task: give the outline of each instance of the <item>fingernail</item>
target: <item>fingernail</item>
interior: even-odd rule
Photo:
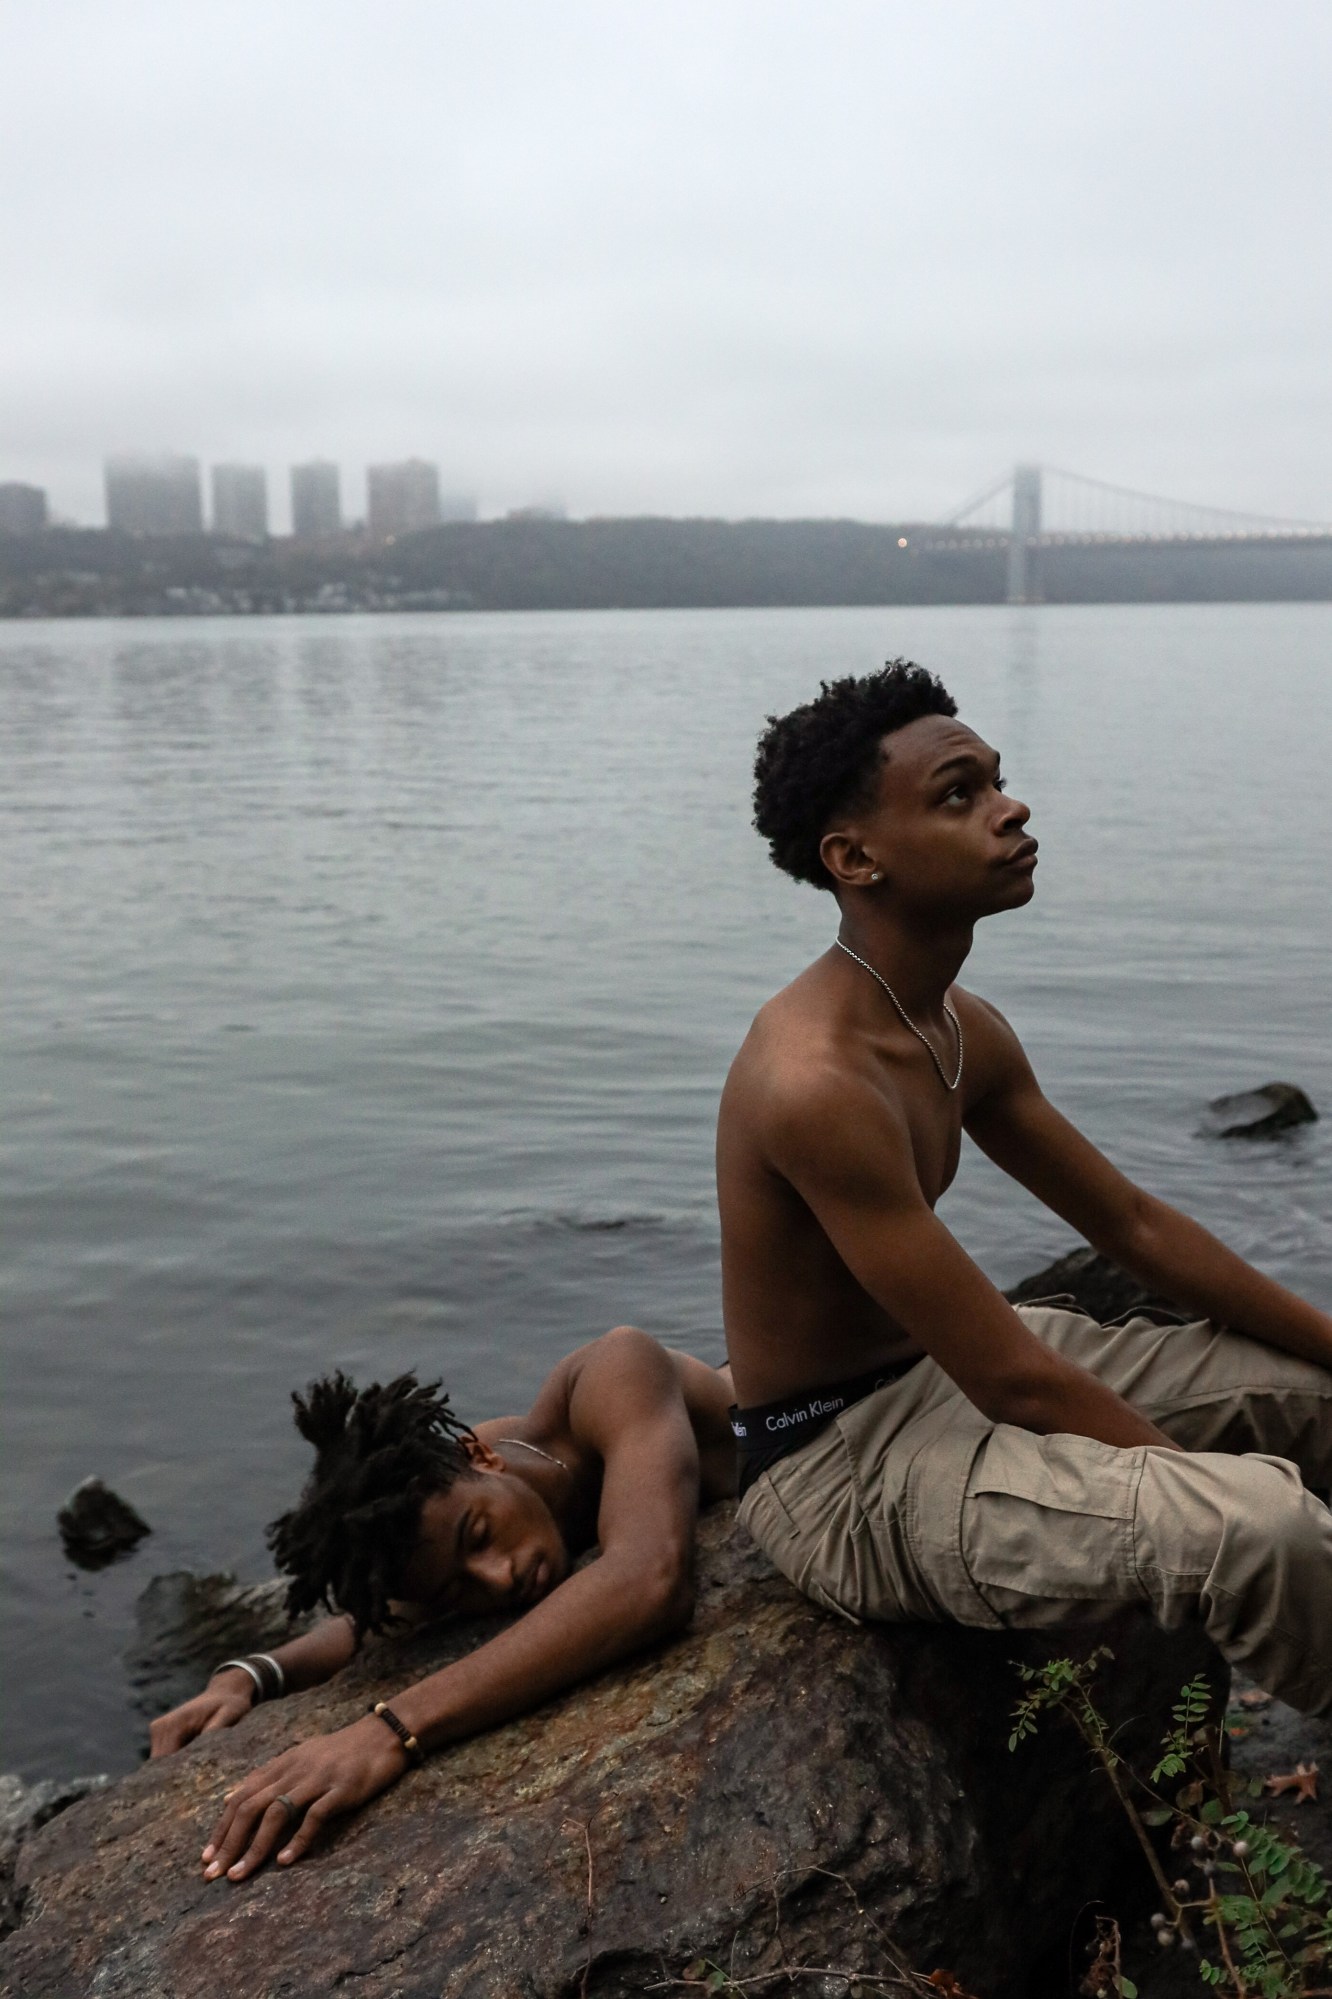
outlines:
[[[279,1863],[286,1863],[290,1862],[293,1856],[291,1848],[286,1848],[281,1851],[278,1856]]]
[[[221,1870],[219,1862],[214,1861],[211,1865],[207,1866],[205,1870],[205,1879],[213,1879],[219,1874]]]
[[[243,1863],[237,1863],[228,1870],[228,1878],[233,1879],[239,1879],[243,1878],[245,1871],[245,1867]]]
[[[201,1856],[202,1861],[206,1863],[212,1859],[214,1855],[215,1849],[214,1844],[210,1844],[203,1849]]]

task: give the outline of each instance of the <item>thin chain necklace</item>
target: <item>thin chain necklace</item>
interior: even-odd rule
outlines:
[[[511,1437],[496,1439],[497,1444],[513,1445],[526,1450],[557,1466],[568,1475],[572,1476],[570,1468],[554,1455],[522,1439]]]
[[[907,1013],[891,987],[875,967],[848,947],[841,939],[837,938],[833,942],[874,978],[887,994],[902,1021],[926,1048],[945,1087],[950,1092],[955,1092],[960,1082],[963,1068],[963,1032],[957,1016],[946,999],[943,1003],[943,1010],[953,1027],[957,1043],[957,1068],[953,1080],[949,1080],[934,1046]]]

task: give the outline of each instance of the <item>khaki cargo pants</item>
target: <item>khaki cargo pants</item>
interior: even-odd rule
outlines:
[[[1057,1304],[1018,1308],[1036,1336],[1107,1383],[1186,1449],[1116,1448],[1073,1434],[1040,1435],[986,1420],[931,1359],[854,1406],[804,1447],[760,1476],[741,1504],[740,1519],[785,1575],[809,1597],[856,1620],[953,1621],[974,1626],[1031,1628],[1092,1619],[1128,1602],[1145,1603],[1165,1627],[1199,1618],[1222,1654],[1274,1694],[1307,1713],[1332,1713],[1332,1512],[1304,1486],[1332,1487],[1332,1373],[1204,1322],[1162,1325],[1144,1316],[1108,1328]]]

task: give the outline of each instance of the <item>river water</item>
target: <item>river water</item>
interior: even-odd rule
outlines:
[[[517,1410],[559,1354],[627,1319],[710,1358],[722,1354],[710,1145],[718,1087],[754,1009],[830,940],[833,903],[775,873],[748,823],[751,749],[765,714],[808,696],[820,678],[907,653],[942,673],[970,722],[997,744],[1043,844],[1035,903],[982,927],[968,975],[1019,1027],[1049,1093],[1132,1175],[1188,1208],[1260,1264],[1332,1308],[1332,1119],[1274,1145],[1223,1145],[1196,1135],[1209,1096],[1284,1077],[1331,1111],[1332,606],[1296,605],[681,612],[0,625],[5,980],[3,1541],[5,1687],[0,1767],[37,1775],[131,1767],[142,1747],[119,1665],[134,1596],[152,1574],[182,1566],[265,1574],[261,1525],[290,1501],[305,1472],[287,1391],[335,1364],[367,1379],[412,1367],[444,1376],[464,1414]],[[943,1212],[987,1271],[1010,1283],[1069,1246],[1068,1231],[970,1150]],[[53,1518],[70,1486],[92,1472],[131,1497],[155,1529],[131,1559],[90,1577],[63,1560]]]

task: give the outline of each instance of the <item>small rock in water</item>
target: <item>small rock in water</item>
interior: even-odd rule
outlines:
[[[1305,1093],[1295,1085],[1282,1082],[1272,1082],[1251,1091],[1220,1097],[1209,1104],[1204,1129],[1207,1135],[1223,1138],[1243,1137],[1266,1138],[1300,1125],[1317,1121],[1318,1113]]]
[[[99,1569],[132,1549],[151,1529],[134,1508],[96,1477],[82,1480],[56,1515],[66,1556],[85,1569]]]

